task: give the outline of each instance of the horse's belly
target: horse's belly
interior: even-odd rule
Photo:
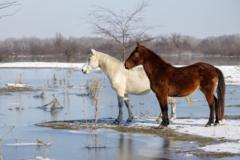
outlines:
[[[176,86],[170,87],[169,88],[168,96],[177,97],[184,97],[189,95],[196,91],[198,88],[199,90],[199,84],[194,84],[196,85],[188,85],[190,86],[186,85],[185,87],[181,86],[177,86],[176,88]]]
[[[151,91],[150,86],[146,85],[138,86],[140,85],[136,86],[132,86],[127,88],[127,92],[131,94],[144,94],[150,91],[150,89]]]
[[[141,79],[139,78],[138,78],[131,80],[133,79],[128,79],[127,84],[126,86],[128,87],[126,88],[128,93],[133,94],[143,94],[150,91],[151,90],[150,85],[150,83],[148,79],[146,78],[148,77],[145,77]]]

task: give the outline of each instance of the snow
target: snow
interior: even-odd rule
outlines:
[[[231,153],[240,154],[240,142],[227,142],[225,143],[210,145],[204,147],[200,147],[200,149],[210,152],[226,152]]]
[[[21,147],[26,146],[40,146],[45,145],[42,143],[13,143],[11,144],[5,144],[5,146],[10,146],[14,147],[23,146]],[[48,146],[52,144],[51,143],[47,143],[46,145]]]
[[[35,156],[35,160],[54,160],[52,159],[46,158],[39,156],[37,156],[36,158]]]
[[[67,63],[51,62],[15,62],[13,63],[0,63],[0,68],[68,68],[81,69],[84,64],[85,63]]]
[[[205,137],[209,137],[213,138],[231,140],[240,140],[240,129],[239,120],[227,120],[222,124],[218,126],[204,127],[208,120],[209,119],[177,119],[173,121],[173,123],[169,127],[181,133],[184,133],[196,135]]]
[[[8,83],[4,85],[8,87],[19,88],[33,88],[33,86],[25,84],[19,83]]]
[[[205,151],[212,152],[227,152],[236,154],[240,154],[240,121],[231,119],[225,120],[224,121],[221,125],[208,127],[204,127],[208,120],[209,119],[198,119],[194,118],[196,119],[177,119],[171,122],[169,126],[168,125],[169,128],[174,130],[177,132],[191,135],[195,135],[210,138],[214,138],[220,140],[226,140],[226,142],[221,143],[212,145],[208,145],[203,147],[198,147],[201,149]],[[156,123],[155,119],[149,119],[145,120],[135,120],[135,122],[129,125],[131,126],[128,127],[157,127],[159,124]]]
[[[215,66],[218,68],[223,72],[225,78],[226,84],[239,85],[240,85],[240,67],[238,66]]]

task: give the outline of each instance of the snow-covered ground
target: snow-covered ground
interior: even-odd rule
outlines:
[[[200,149],[211,152],[226,152],[240,154],[240,121],[238,120],[225,120],[224,124],[214,127],[215,126],[209,127],[204,127],[208,120],[206,119],[176,119],[170,127],[178,132],[183,133],[213,138],[220,139],[229,140],[232,142],[226,142],[218,144],[210,145],[204,147],[200,147]]]
[[[220,143],[220,144],[209,145],[199,148],[205,151],[214,152],[227,152],[231,153],[240,154],[240,120],[232,120],[230,119],[224,120],[223,124],[222,124],[218,126],[204,127],[208,120],[209,119],[177,119],[173,121],[172,121],[168,128],[170,128],[180,133],[194,135],[222,140],[226,140],[227,142]],[[145,120],[137,120],[128,127],[157,127],[158,125],[155,120],[156,119],[149,119]]]
[[[225,77],[226,83],[227,84],[229,84],[240,85],[240,66],[215,66],[217,67],[222,71]]]

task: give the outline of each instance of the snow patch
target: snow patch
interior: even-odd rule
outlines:
[[[201,147],[199,148],[205,151],[212,152],[219,152],[217,153],[225,152],[237,154],[240,154],[240,142],[228,142],[224,143],[211,145],[208,145],[204,147]]]
[[[53,160],[55,159],[46,158],[39,156],[38,156],[34,158],[36,159],[34,160]]]
[[[27,146],[41,146],[45,145],[42,143],[13,143],[11,144],[5,144],[5,146],[10,146],[15,147],[24,146],[22,147]],[[47,145],[48,146],[52,144],[50,143],[45,144]]]
[[[81,69],[84,64],[85,63],[67,63],[51,62],[15,62],[13,63],[0,63],[0,68],[66,68]]]
[[[9,83],[5,84],[6,87],[15,88],[33,88],[33,86],[27,84],[17,83]]]
[[[181,133],[191,134],[205,137],[221,139],[232,140],[240,140],[240,125],[239,120],[225,120],[224,124],[216,126],[208,127],[204,127],[205,125],[208,121],[208,119],[176,119],[178,120],[174,120],[172,124],[169,125],[169,127]]]
[[[219,125],[217,126],[205,127],[205,125],[208,121],[207,117],[206,119],[202,118],[203,119],[177,119],[171,122],[171,123],[168,127],[171,129],[175,130],[177,132],[191,135],[195,135],[204,137],[213,138],[221,140],[233,141],[235,142],[226,142],[212,145],[208,145],[204,147],[200,147],[202,150],[210,152],[227,152],[235,154],[240,154],[240,121],[238,120],[230,120],[232,119],[225,120],[224,124]],[[159,124],[156,123],[155,119],[148,119],[146,120],[134,120],[136,121],[128,126],[130,127],[157,127]]]

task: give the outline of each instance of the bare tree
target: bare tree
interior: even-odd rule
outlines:
[[[12,6],[17,6],[18,4],[18,2],[16,1],[4,1],[0,0],[0,11],[4,11],[6,8],[14,7]],[[4,18],[5,17],[14,15],[16,12],[16,11],[12,13],[0,13],[0,19]]]
[[[143,2],[133,10],[131,11],[121,10],[117,12],[113,10],[99,6],[95,6],[95,9],[89,14],[90,18],[90,22],[94,27],[96,33],[100,35],[105,36],[112,39],[120,45],[122,49],[122,60],[125,60],[126,49],[128,45],[128,42],[132,41],[136,41],[136,39],[140,40],[146,35],[146,31],[151,27],[148,28],[143,25],[143,16],[141,16],[141,14],[147,6],[148,6],[146,2]]]

